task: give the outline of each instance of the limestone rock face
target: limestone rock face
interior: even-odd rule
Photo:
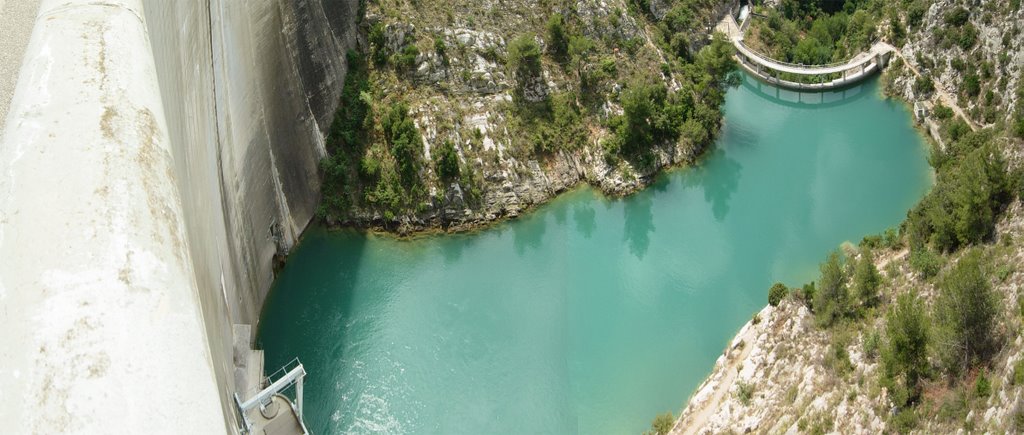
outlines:
[[[650,159],[641,165],[606,154],[601,143],[613,135],[604,122],[623,111],[617,102],[626,78],[638,76],[664,78],[660,70],[666,56],[656,44],[645,22],[629,9],[628,0],[582,0],[552,7],[571,22],[572,31],[590,37],[592,46],[578,65],[549,52],[545,17],[537,18],[538,4],[525,0],[444,3],[440,0],[425,0],[421,2],[369,3],[366,24],[384,29],[384,50],[394,52],[414,44],[419,50],[411,73],[395,71],[391,65],[372,65],[371,74],[385,89],[377,99],[381,105],[400,101],[408,106],[424,142],[421,177],[429,196],[415,211],[387,212],[373,209],[373,204],[362,204],[331,223],[366,226],[406,233],[438,227],[457,231],[518,214],[580,183],[588,183],[611,195],[627,195],[645,186],[656,172],[665,166],[692,161],[706,144],[695,144],[688,138],[655,146]],[[565,132],[535,131],[527,112],[535,109],[539,115],[557,98],[571,98],[575,108],[594,104],[580,112],[582,128],[571,147],[550,143],[563,139]],[[531,34],[541,51],[540,74],[520,81],[509,66],[507,42]],[[464,176],[455,183],[441,182],[435,172],[432,151],[448,140],[457,151]],[[724,0],[694,11],[707,21],[716,21]],[[667,0],[656,0],[652,7],[662,17],[674,3]],[[677,78],[668,78],[664,84],[673,91],[679,90]],[[595,77],[582,91],[582,74]]]
[[[397,53],[406,45],[410,42],[415,40],[415,26],[409,23],[399,22],[386,25],[384,29],[385,43],[387,50],[392,53]]]
[[[525,100],[532,103],[542,102],[548,98],[549,92],[548,84],[543,77],[531,77],[523,86],[522,92]]]
[[[1024,69],[1024,38],[1019,36],[1024,22],[1024,7],[1006,14],[1001,9],[1006,3],[1000,0],[985,0],[969,6],[962,1],[952,0],[936,0],[927,11],[918,30],[907,36],[906,43],[900,48],[906,61],[919,71],[928,73],[934,80],[935,87],[956,98],[956,103],[979,125],[983,126],[1010,119],[1013,108],[1019,98],[1017,92]],[[945,14],[959,6],[967,7],[970,12],[969,23],[978,30],[977,44],[966,50],[957,44],[939,40],[937,34],[947,27],[944,21]],[[976,98],[967,98],[963,93],[965,77],[971,73],[983,76],[982,95]],[[986,109],[984,94],[991,90],[994,95],[994,107]],[[920,100],[922,96],[913,95],[912,88],[906,87],[902,95],[912,101]],[[986,63],[992,67],[992,79],[986,81],[981,66]],[[965,63],[964,68],[958,68],[957,63]],[[991,15],[993,10],[998,11],[998,15]]]
[[[665,18],[671,8],[671,2],[666,0],[650,0],[649,3],[650,13],[659,20]]]

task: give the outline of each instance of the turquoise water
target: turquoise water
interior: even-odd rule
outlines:
[[[716,147],[697,167],[670,172],[646,190],[628,198],[610,200],[587,188],[571,191],[525,217],[479,233],[398,241],[387,237],[311,229],[289,259],[264,309],[260,339],[271,371],[297,355],[309,371],[304,393],[307,423],[313,433],[639,433],[658,413],[679,410],[709,371],[729,339],[766,301],[767,288],[777,280],[794,286],[812,280],[825,253],[841,244],[898,224],[932,183],[924,146],[903,106],[879,98],[877,80],[840,93],[802,94],[780,91],[747,78],[744,84],[728,93],[725,126]]]

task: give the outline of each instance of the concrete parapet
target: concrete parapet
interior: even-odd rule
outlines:
[[[345,74],[344,51],[355,46],[357,0],[170,1],[166,0],[44,0],[25,55],[0,147],[0,325],[0,417],[30,432],[146,433],[217,433],[237,427],[232,393],[248,388],[237,383],[258,379],[259,363],[247,355],[241,375],[235,370],[235,324],[257,324],[259,312],[273,278],[273,255],[290,248],[312,217],[319,197],[318,161],[324,154],[323,134],[332,119]]]
[[[175,161],[141,0],[73,1],[43,1],[15,92],[0,149],[0,295],[0,404],[0,417],[11,429],[34,433],[223,432],[227,427],[203,318],[186,235],[181,196],[174,179]]]

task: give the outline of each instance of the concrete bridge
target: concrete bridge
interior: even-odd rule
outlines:
[[[751,14],[742,14],[744,18],[742,24],[736,22],[734,15],[729,13],[716,28],[727,35],[737,50],[736,56],[739,63],[745,70],[766,82],[779,87],[797,90],[831,90],[851,85],[858,82],[885,67],[895,48],[884,42],[875,42],[869,50],[861,53],[844,62],[821,65],[806,65],[789,63],[773,59],[750,48],[743,41],[745,32],[751,18]],[[810,78],[810,80],[798,81],[787,80],[779,77],[782,73]]]

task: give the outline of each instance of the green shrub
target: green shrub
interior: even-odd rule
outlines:
[[[439,36],[434,39],[434,49],[437,54],[441,57],[447,59],[447,45],[443,37]]]
[[[785,284],[778,282],[774,283],[769,290],[768,297],[768,301],[769,305],[773,306],[778,306],[780,302],[784,299],[788,292],[788,288]]]
[[[847,277],[845,271],[840,252],[836,250],[829,254],[825,262],[820,265],[821,276],[816,287],[816,292],[814,300],[814,310],[820,324],[824,326],[829,326],[846,314],[848,305]]]
[[[549,18],[546,26],[547,34],[547,42],[552,54],[559,59],[564,59],[568,53],[569,39],[565,27],[563,16],[559,13],[555,13]]]
[[[963,89],[966,95],[970,97],[977,97],[980,93],[981,88],[980,78],[977,74],[969,73],[964,78],[963,85]]]
[[[806,283],[801,287],[796,295],[798,300],[802,300],[805,306],[812,310],[814,309],[814,300],[817,292],[815,284],[812,280],[812,282]]]
[[[987,377],[983,370],[978,376],[975,383],[974,390],[975,395],[980,398],[986,398],[990,396],[992,392],[992,388],[990,380]]]
[[[830,368],[838,375],[843,376],[849,373],[853,370],[853,366],[850,360],[848,348],[850,339],[849,332],[841,329],[833,332],[832,339],[824,360],[826,366]]]
[[[669,433],[675,424],[675,419],[670,411],[655,417],[651,424],[650,430],[644,433],[646,435],[665,435]]]
[[[881,344],[881,336],[878,332],[873,330],[864,337],[863,344],[863,354],[870,360],[874,360],[878,356]]]
[[[957,39],[957,43],[962,50],[967,51],[974,47],[977,42],[978,35],[978,31],[974,25],[970,23],[968,23],[959,30],[959,35]]]
[[[506,62],[508,66],[513,72],[519,85],[520,90],[533,79],[540,76],[542,72],[541,55],[540,47],[536,42],[532,34],[525,34],[517,37],[508,44],[507,51],[508,52]]]
[[[964,25],[968,22],[970,15],[969,10],[959,6],[945,13],[944,18],[945,24],[949,27],[960,27]]]
[[[885,327],[887,339],[882,354],[883,384],[897,388],[901,397],[893,397],[898,407],[915,401],[920,393],[920,381],[928,372],[927,351],[929,343],[929,322],[927,314],[919,300],[909,294],[901,294],[887,313]]]
[[[371,47],[371,57],[376,65],[382,65],[386,63],[388,58],[386,47],[386,39],[384,31],[384,24],[381,22],[377,22],[371,27],[368,35],[368,39]]]
[[[930,76],[921,76],[916,79],[913,86],[913,89],[916,94],[923,95],[927,95],[931,94],[934,90],[934,84]]]
[[[912,29],[916,29],[921,23],[927,11],[927,6],[920,1],[916,1],[907,8],[907,23]]]
[[[381,122],[384,132],[392,154],[396,160],[400,181],[405,188],[409,189],[418,184],[419,178],[419,173],[423,144],[420,134],[408,112],[408,107],[403,103],[396,103],[391,106]]]
[[[939,286],[939,293],[935,303],[936,321],[941,339],[937,341],[940,348],[941,361],[948,374],[956,375],[975,364],[986,361],[996,349],[995,330],[998,302],[989,282],[982,270],[982,253],[975,248],[964,255],[942,280]]]
[[[1012,381],[1012,385],[1024,385],[1024,359],[1019,359],[1014,365]]]
[[[740,381],[737,384],[738,389],[737,392],[737,396],[741,403],[745,406],[749,404],[753,397],[754,391],[754,385]]]
[[[412,44],[404,46],[399,53],[392,55],[391,60],[392,64],[397,71],[407,73],[412,71],[416,64],[416,60],[420,53],[418,48]]]
[[[889,422],[890,426],[894,432],[902,434],[911,432],[917,425],[918,418],[916,410],[913,408],[904,408],[899,410],[896,414],[891,417]]]
[[[448,183],[459,178],[460,172],[459,159],[453,143],[449,140],[445,140],[435,153],[433,157],[436,171],[440,179],[446,183]]]
[[[1014,264],[1003,264],[996,268],[995,273],[996,278],[1001,282],[1005,282],[1009,277],[1015,270]]]
[[[943,266],[943,261],[942,257],[934,253],[925,246],[915,248],[911,248],[910,258],[909,262],[912,269],[916,270],[923,278],[927,279],[936,276]]]
[[[951,108],[940,103],[937,103],[933,109],[933,113],[936,118],[940,120],[946,120],[952,118],[954,114],[953,110]]]
[[[871,249],[866,247],[861,249],[862,253],[861,258],[856,264],[853,277],[853,294],[856,295],[862,305],[866,307],[873,307],[878,303],[879,293],[878,289],[881,283],[881,277],[874,263],[874,257]]]

